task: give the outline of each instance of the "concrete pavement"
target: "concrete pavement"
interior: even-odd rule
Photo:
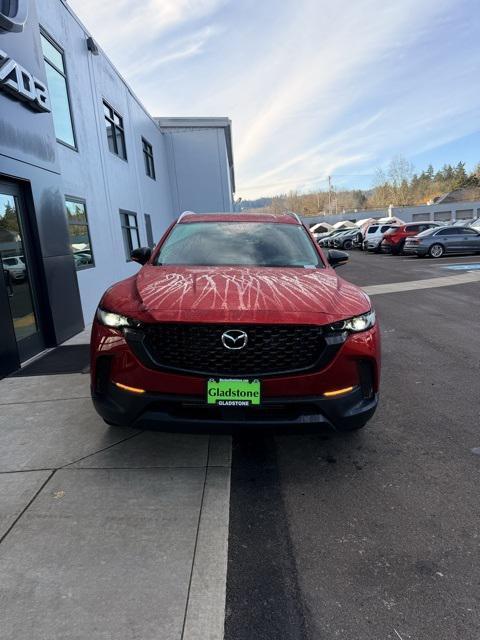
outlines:
[[[10,378],[0,381],[0,599],[2,640],[105,640],[174,640],[219,639],[223,638],[230,472],[230,437],[223,436],[153,433],[108,427],[95,413],[89,398],[89,375],[74,374]],[[68,343],[79,344],[88,340],[88,330]]]

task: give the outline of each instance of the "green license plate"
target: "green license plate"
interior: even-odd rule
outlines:
[[[209,379],[207,383],[207,403],[222,406],[241,406],[260,405],[261,399],[261,386],[259,380],[223,379]]]

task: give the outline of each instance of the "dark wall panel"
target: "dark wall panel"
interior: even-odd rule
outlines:
[[[48,284],[48,300],[51,311],[54,327],[55,336],[57,344],[66,340],[79,332],[84,328],[84,324],[77,281],[75,275],[74,261],[72,255],[43,258],[46,280]]]
[[[61,182],[61,178],[44,172],[37,172],[35,179],[32,183],[32,187],[36,218],[36,222],[42,257],[71,256],[71,252],[65,208],[65,199]]]
[[[0,377],[6,375],[20,366],[17,350],[14,330],[11,318],[7,287],[5,282],[3,269],[0,264]]]

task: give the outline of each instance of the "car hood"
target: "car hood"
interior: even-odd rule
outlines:
[[[272,322],[296,322],[300,323],[323,322],[327,323],[369,311],[370,299],[358,287],[339,278],[333,269],[264,268],[188,267],[172,267],[145,265],[137,275],[114,286],[105,295],[101,303],[105,308],[146,321]]]

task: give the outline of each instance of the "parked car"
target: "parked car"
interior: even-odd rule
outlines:
[[[354,245],[354,241],[359,239],[362,235],[360,231],[356,228],[352,228],[354,229],[350,229],[344,233],[333,238],[333,247],[338,249],[347,250],[352,249]]]
[[[92,264],[92,254],[89,252],[77,252],[73,254],[73,255],[75,262],[75,264],[76,268],[83,267]]]
[[[404,253],[421,257],[429,256],[435,258],[441,258],[444,254],[459,253],[471,254],[480,253],[480,233],[471,227],[464,227],[452,225],[447,227],[435,228],[427,230],[415,236],[406,239],[404,247]]]
[[[10,256],[8,257],[2,258],[3,269],[9,271],[11,280],[13,282],[19,281],[23,281],[26,277],[26,268],[23,256]]]
[[[393,229],[398,227],[398,225],[390,224],[379,224],[377,225],[371,225],[367,228],[365,236],[363,249],[368,251],[378,253],[380,250],[380,245],[384,235],[388,230]]]
[[[343,229],[337,234],[333,235],[329,237],[327,243],[327,247],[332,248],[334,248],[335,244],[335,242],[342,238],[347,234],[348,234],[350,230],[348,229]]]
[[[248,425],[327,425],[343,432],[363,427],[377,407],[380,361],[380,333],[369,297],[358,287],[340,278],[334,268],[348,261],[347,253],[333,250],[324,255],[300,220],[288,214],[275,216],[275,221],[267,214],[188,214],[172,225],[161,243],[153,250],[143,247],[132,252],[132,259],[143,265],[139,272],[109,288],[102,297],[92,326],[91,351],[92,398],[97,411],[110,424],[140,427],[177,426],[216,428],[224,424],[244,427]]]
[[[358,234],[354,239],[353,242],[353,248],[363,250],[363,248],[365,233],[366,229],[365,228],[363,229],[359,229]]]
[[[318,241],[319,246],[323,247],[327,247],[329,246],[329,242],[336,236],[345,232],[344,228],[340,230],[337,229],[327,234],[322,238]]]
[[[406,239],[411,236],[414,236],[424,231],[441,226],[440,223],[432,222],[416,222],[414,223],[408,223],[388,230],[384,235],[380,245],[381,253],[390,253],[394,255],[399,255],[403,250]]]

